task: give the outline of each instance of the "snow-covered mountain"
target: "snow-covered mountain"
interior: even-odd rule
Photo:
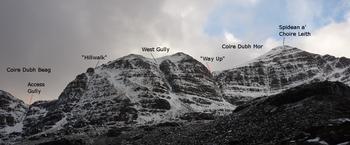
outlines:
[[[223,99],[211,73],[205,66],[190,56],[183,53],[176,53],[176,54],[155,59],[156,60],[133,54],[118,59],[94,68],[88,68],[86,72],[79,75],[71,82],[67,86],[63,91],[57,100],[49,101],[39,101],[32,104],[29,108],[23,123],[23,135],[30,138],[44,136],[48,134],[62,135],[77,134],[92,131],[91,134],[98,134],[106,131],[110,128],[124,126],[146,125],[170,121],[178,121],[182,119],[190,119],[193,113],[201,113],[213,115],[222,115],[230,113],[236,107]]]
[[[344,57],[338,58],[328,55],[320,55],[307,52],[300,49],[287,46],[282,46],[274,48],[265,54],[257,58],[235,68],[223,71],[219,73],[215,76],[217,82],[226,98],[232,102],[236,102],[243,101],[247,99],[275,94],[292,87],[307,83],[322,81],[326,80],[333,81],[338,81],[348,85],[350,84],[350,59]]]
[[[251,98],[276,94],[288,89],[302,84],[326,80],[337,81],[350,85],[350,59],[344,58],[338,58],[328,55],[323,56],[306,52],[299,49],[286,46],[281,46],[273,49],[267,53],[247,63],[235,68],[216,73],[214,77],[204,65],[187,54],[179,53],[155,59],[146,58],[140,55],[131,54],[99,66],[95,68],[88,68],[84,73],[77,75],[75,79],[69,83],[60,95],[57,100],[36,102],[28,106],[8,93],[0,91],[0,142],[17,142],[16,139],[23,139],[27,141],[34,141],[50,138],[54,141],[56,137],[69,137],[73,135],[89,139],[108,133],[112,130],[117,130],[117,135],[120,127],[139,127],[152,125],[160,123],[179,122],[186,120],[207,119],[217,115],[229,114],[237,107],[231,104],[238,104]]]

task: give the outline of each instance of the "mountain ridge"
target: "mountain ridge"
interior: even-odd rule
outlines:
[[[172,55],[157,58],[156,62],[152,59],[144,57],[140,55],[131,54],[99,66],[95,68],[89,68],[83,73],[77,75],[75,79],[69,83],[59,96],[57,100],[47,101],[37,101],[30,105],[22,122],[23,126],[23,131],[18,134],[27,138],[41,138],[47,135],[53,136],[70,135],[93,131],[98,128],[96,134],[105,133],[111,128],[121,126],[129,127],[134,126],[151,125],[170,121],[183,122],[187,120],[198,119],[209,119],[232,112],[235,106],[225,101],[219,94],[218,88],[215,87],[214,78],[204,65],[187,54],[181,53],[177,53]],[[12,140],[10,133],[4,134],[4,140]]]
[[[241,101],[240,100],[249,99],[262,96],[275,94],[292,87],[307,83],[329,80],[332,81],[339,81],[349,85],[350,81],[349,75],[350,73],[350,59],[343,57],[338,58],[330,55],[321,55],[310,53],[294,47],[286,46],[281,46],[273,49],[259,57],[250,61],[244,65],[222,71],[215,76],[216,80],[221,86],[223,89],[223,93],[228,99],[232,99],[232,103]]]
[[[112,128],[118,127],[146,126],[175,121],[179,123],[189,120],[207,119],[211,120],[217,116],[228,115],[239,105],[256,97],[269,96],[280,93],[285,90],[304,84],[328,80],[341,82],[350,85],[350,59],[344,58],[338,58],[328,55],[323,56],[306,52],[300,49],[287,46],[282,46],[273,49],[243,66],[223,71],[213,75],[201,62],[182,52],[153,59],[135,54],[130,54],[93,68],[89,68],[69,83],[56,100],[35,102],[26,108],[24,103],[25,112],[22,121],[16,123],[23,126],[21,132],[12,131],[0,134],[4,139],[12,141],[21,136],[33,139],[43,137],[47,135],[57,136],[77,134],[98,129],[97,134],[103,134]],[[0,128],[5,131],[4,127],[15,126],[13,123]],[[10,134],[17,134],[14,138]],[[17,99],[11,99],[14,103]]]

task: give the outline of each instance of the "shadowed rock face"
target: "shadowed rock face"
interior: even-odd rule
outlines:
[[[21,122],[28,108],[27,105],[24,104],[24,102],[12,96],[10,93],[0,90],[0,129],[1,129],[7,126],[13,126],[17,123]]]
[[[221,144],[238,144],[236,145],[259,144],[320,144],[323,142],[330,144],[337,144],[350,141],[350,134],[349,130],[350,116],[350,87],[338,82],[329,82],[324,82],[314,83],[307,85],[302,85],[285,91],[279,94],[263,98],[254,99],[239,107],[229,116],[224,117],[208,123],[204,123],[185,125],[181,127],[172,127],[164,129],[155,129],[148,132],[139,139],[133,141],[132,143],[141,144]]]
[[[4,91],[0,90],[0,144],[2,143],[1,140],[6,141],[11,139],[11,136],[18,136],[22,135],[22,126],[21,124],[23,120],[28,109],[28,106],[22,101],[16,98],[9,93]]]
[[[208,69],[202,64],[196,60],[189,56],[181,53],[175,55],[183,55],[184,57],[183,59],[175,63],[167,59],[161,62],[159,68],[163,72],[173,91],[183,93],[201,96],[216,100],[220,100],[221,98],[216,96],[221,96],[217,93],[219,92],[214,81],[213,77]]]
[[[332,81],[339,81],[349,85],[350,83],[349,73],[350,67],[350,59],[344,57],[338,58],[328,55],[323,56],[306,52],[299,49],[287,46],[275,48],[263,55],[253,60],[248,63],[232,69],[224,71],[215,76],[217,83],[222,87],[224,96],[229,100],[230,100],[234,103],[245,98],[255,97],[259,97],[278,93],[282,91],[302,84],[323,81],[327,80]]]

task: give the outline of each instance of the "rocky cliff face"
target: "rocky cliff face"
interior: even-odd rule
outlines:
[[[216,77],[216,81],[222,89],[224,96],[233,103],[249,98],[253,98],[275,94],[292,87],[307,83],[316,82],[327,80],[332,81],[339,81],[349,85],[350,83],[350,59],[344,58],[345,57],[338,58],[328,55],[321,56],[317,54],[313,54],[299,49],[288,46],[280,46],[257,58],[249,62],[238,67],[220,72]]]

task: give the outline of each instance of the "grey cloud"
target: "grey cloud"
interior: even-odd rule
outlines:
[[[222,64],[212,63],[210,67],[217,70],[231,67],[250,58],[246,56],[251,52],[245,51],[222,51],[220,47],[225,40],[221,38],[208,36],[203,29],[210,11],[216,6],[216,2],[209,0],[195,0],[191,1],[185,0],[152,0],[142,1],[130,0],[126,1],[118,0],[106,0],[102,1],[88,0],[77,0],[73,1],[65,0],[13,0],[9,1],[0,1],[0,59],[1,63],[0,70],[0,88],[10,92],[28,103],[29,98],[26,92],[26,85],[27,81],[44,82],[48,85],[44,89],[44,94],[34,96],[34,100],[49,100],[57,98],[66,85],[78,74],[84,72],[86,68],[95,66],[96,62],[86,62],[81,59],[81,54],[108,54],[108,60],[112,60],[130,53],[138,53],[150,57],[149,54],[140,52],[140,47],[166,46],[171,48],[171,53],[182,51],[189,54],[198,59],[202,55],[221,56],[226,55],[226,60]],[[8,66],[20,67],[25,66],[46,66],[53,68],[53,73],[49,74],[7,73],[5,71]],[[154,54],[158,57],[166,54]]]
[[[84,72],[87,67],[94,66],[96,62],[86,62],[81,59],[81,54],[108,54],[110,60],[120,57],[129,53],[140,53],[140,47],[145,46],[157,46],[161,44],[181,44],[183,46],[193,42],[184,43],[187,33],[191,34],[191,32],[185,32],[191,24],[182,20],[176,16],[172,16],[164,10],[164,6],[168,3],[181,4],[174,8],[180,10],[182,5],[188,5],[184,1],[180,2],[155,0],[143,1],[98,1],[90,0],[86,1],[82,0],[73,1],[63,0],[58,1],[52,0],[13,0],[0,2],[0,49],[1,47],[0,59],[1,63],[0,88],[10,92],[23,100],[28,101],[28,95],[26,92],[26,85],[27,81],[44,82],[48,85],[44,89],[44,94],[35,97],[34,100],[51,99],[57,98],[60,93],[68,82],[72,80],[79,73]],[[5,73],[7,66],[21,67],[24,66],[45,66],[53,68],[53,73],[49,74],[13,73]],[[197,1],[189,3],[196,7],[207,6],[208,1]],[[202,10],[206,11],[206,9],[199,8],[196,10]]]

